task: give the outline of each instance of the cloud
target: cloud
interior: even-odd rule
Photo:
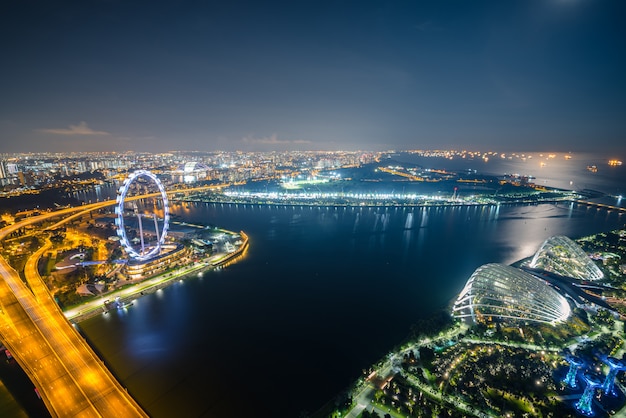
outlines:
[[[278,145],[293,144],[310,144],[312,141],[296,139],[298,140],[281,140],[276,136],[278,135],[274,134],[269,137],[257,138],[249,137],[244,137],[242,140],[244,143],[251,144]]]
[[[38,131],[40,132],[59,135],[94,135],[107,136],[111,134],[109,132],[101,131],[96,131],[88,127],[87,122],[82,121],[76,125],[69,125],[69,128],[53,129],[39,129]]]

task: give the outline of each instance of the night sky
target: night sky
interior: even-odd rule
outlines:
[[[460,148],[502,151],[566,151],[601,150],[626,152],[626,2],[622,0],[366,1],[227,1],[167,2],[122,0],[38,1],[6,0],[0,6],[0,152],[42,151],[293,150],[361,150]]]

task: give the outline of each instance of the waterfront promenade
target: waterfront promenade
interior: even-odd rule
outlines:
[[[10,351],[34,384],[47,408],[53,417],[148,417],[145,412],[120,384],[65,317],[52,298],[36,270],[36,261],[29,262],[25,271],[30,288],[22,281],[18,272],[14,270],[4,258],[0,256],[0,340]],[[0,230],[0,241],[12,232],[29,225],[34,225],[53,218],[87,212],[116,204],[115,199],[93,204],[63,209],[28,218]],[[140,195],[132,199],[142,199],[150,195]],[[46,250],[45,246],[38,251],[39,255]],[[39,257],[31,257],[33,261]]]
[[[122,303],[126,304],[133,300],[145,294],[159,290],[177,281],[194,274],[202,275],[205,270],[222,266],[231,262],[244,254],[248,247],[249,243],[249,237],[241,230],[240,234],[243,239],[242,244],[232,253],[225,254],[219,253],[211,256],[201,261],[183,267],[171,272],[163,274],[157,276],[103,295],[98,298],[71,308],[66,310],[64,314],[67,319],[73,322],[79,322],[93,316],[105,313],[107,310],[104,305],[104,300],[114,300],[118,297]],[[32,274],[38,274],[34,270]]]

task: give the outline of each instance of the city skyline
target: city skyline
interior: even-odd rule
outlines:
[[[226,150],[261,151],[271,150],[440,149],[557,150],[622,152],[626,128],[621,119],[626,110],[625,93],[626,52],[622,40],[626,32],[619,20],[626,6],[617,1],[604,2],[547,0],[527,2],[420,3],[344,2],[255,4],[251,2],[201,5],[105,2],[48,4],[41,2],[5,6],[0,25],[6,62],[0,84],[4,93],[0,105],[0,152]]]

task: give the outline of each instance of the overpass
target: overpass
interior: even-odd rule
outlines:
[[[592,207],[600,208],[609,210],[615,210],[622,213],[626,211],[626,207],[617,206],[613,205],[605,204],[591,201],[579,199],[575,199],[574,202]]]
[[[49,241],[28,259],[24,272],[28,286],[4,258],[0,256],[0,339],[36,386],[47,408],[53,417],[148,417],[139,405],[120,384],[65,317],[47,289],[37,270],[37,259],[51,247]],[[28,218],[0,230],[0,240],[20,228],[54,218],[71,215],[54,226],[66,222],[70,219],[100,208],[116,205],[115,199],[92,204],[62,209]],[[217,185],[190,189],[176,190],[168,193],[181,193],[225,186]],[[160,195],[159,192],[126,199],[133,200]]]

